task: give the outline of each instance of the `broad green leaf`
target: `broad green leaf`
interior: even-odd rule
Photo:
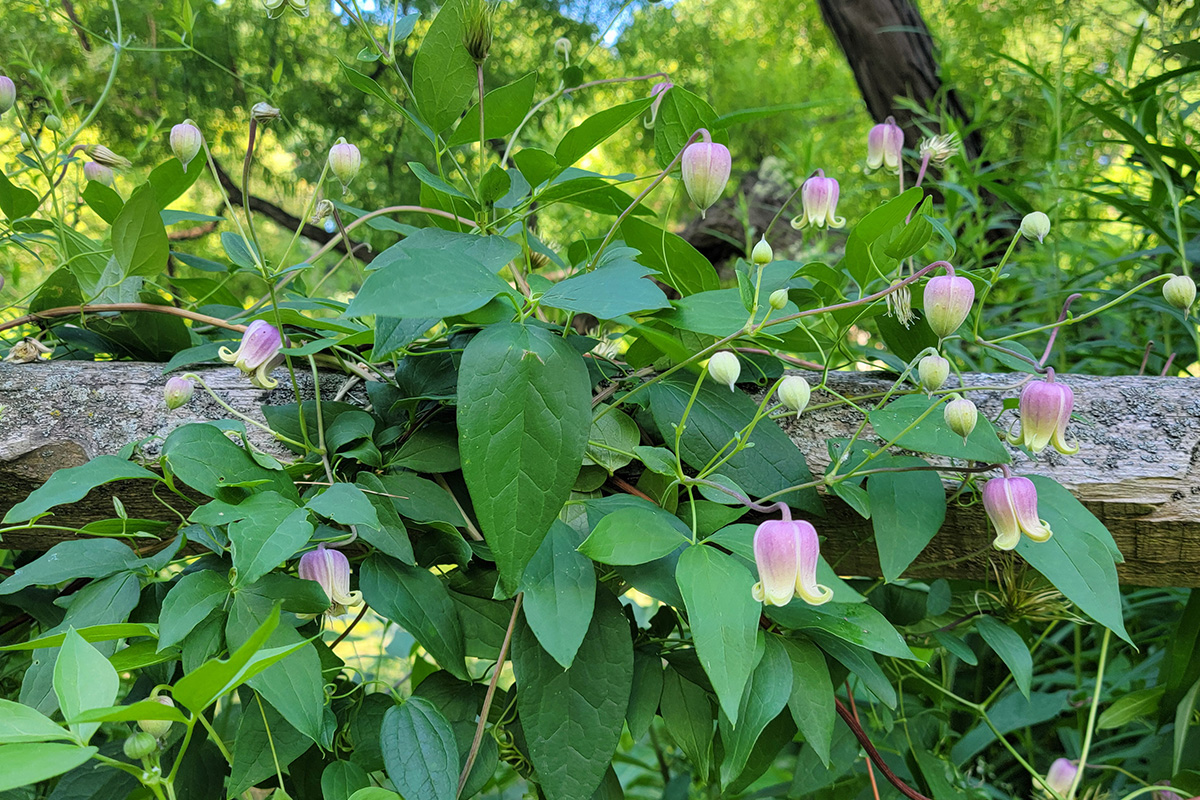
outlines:
[[[230,586],[225,577],[212,570],[200,570],[183,575],[171,588],[163,600],[159,618],[159,650],[181,642],[212,610],[222,607],[230,591]]]
[[[1159,714],[1159,724],[1167,722],[1174,709],[1192,684],[1200,677],[1200,591],[1189,590],[1189,596],[1176,625],[1169,636],[1164,659],[1158,673],[1157,684],[1166,688]]]
[[[1033,664],[1029,649],[1019,633],[990,616],[984,615],[976,618],[976,629],[982,638],[1010,669],[1017,687],[1026,698],[1030,698],[1030,687],[1033,669]]]
[[[418,472],[429,473],[441,473],[457,471],[461,468],[461,459],[458,452],[457,431],[453,425],[433,423],[420,428],[404,441],[391,464]]]
[[[240,500],[245,490],[232,488],[233,484],[260,482],[263,489],[272,490],[290,499],[297,499],[298,495],[295,485],[285,472],[263,468],[241,447],[235,444],[220,429],[206,423],[189,423],[173,430],[163,445],[163,455],[171,472],[189,486],[206,495],[232,501]]]
[[[279,610],[277,605],[268,617],[226,660],[208,660],[195,670],[185,675],[176,682],[172,691],[172,696],[176,702],[194,713],[200,713],[215,701],[246,681],[252,675],[257,674],[302,645],[262,650],[263,646],[279,623]]]
[[[621,234],[627,245],[640,251],[637,262],[658,272],[657,279],[686,296],[721,288],[714,266],[689,243],[681,237],[649,223],[631,216],[622,221]]]
[[[404,800],[399,794],[379,787],[367,787],[358,790],[350,796],[349,800]]]
[[[312,745],[312,741],[288,723],[280,713],[256,694],[248,694],[249,700],[243,705],[232,747],[232,760],[228,791],[229,797],[239,797],[248,789],[276,774],[276,764],[283,768],[305,753]]]
[[[347,800],[359,790],[370,787],[370,779],[368,773],[360,766],[353,762],[340,760],[329,763],[322,772],[321,781],[322,800]]]
[[[452,496],[438,484],[409,472],[397,472],[380,477],[380,483],[388,493],[395,510],[405,518],[424,523],[443,523],[457,527],[466,526],[462,513],[456,505]]]
[[[201,153],[190,161],[186,172],[178,159],[171,158],[154,168],[148,177],[148,183],[153,186],[155,198],[159,205],[160,209],[164,209],[181,196],[197,181],[207,166],[205,154]]]
[[[865,288],[871,280],[879,277],[876,266],[872,261],[871,248],[877,240],[902,223],[923,198],[925,190],[913,187],[865,215],[851,231],[846,243],[844,267],[859,286]],[[887,269],[896,262],[892,261],[887,264]]]
[[[159,213],[161,209],[153,185],[143,184],[134,191],[112,224],[112,238],[113,254],[122,271],[122,277],[132,276],[155,277],[165,271],[169,254],[169,244],[166,230]]]
[[[264,492],[253,496],[244,503],[252,507],[253,513],[246,518],[230,524],[228,530],[235,574],[233,582],[235,588],[253,583],[299,551],[311,538],[314,528],[307,509],[297,507],[291,500],[273,492]]]
[[[741,774],[762,731],[787,705],[792,692],[793,672],[790,659],[782,644],[773,637],[766,637],[764,652],[744,691],[739,709],[739,721],[735,728],[726,715],[720,714],[718,724],[726,753],[719,770],[721,783],[725,788]]]
[[[704,291],[689,295],[675,302],[673,311],[659,315],[662,320],[676,328],[711,336],[723,338],[744,330],[748,319],[748,313],[743,303],[739,290],[731,288]],[[755,323],[761,323],[767,319],[768,313],[773,317],[786,316],[799,312],[799,308],[789,301],[781,311],[775,311],[760,298],[760,306],[755,316]],[[793,322],[785,322],[770,328],[771,332],[778,335],[790,330],[797,325]]]
[[[431,171],[421,163],[413,161],[407,163],[410,169],[420,182],[442,194],[461,199],[473,206],[478,205],[473,198]]]
[[[434,131],[442,131],[458,119],[474,94],[477,82],[476,66],[464,45],[466,18],[468,3],[464,0],[451,0],[440,8],[424,38],[413,63],[412,88],[414,99],[421,116]]]
[[[0,793],[43,781],[69,771],[85,763],[99,751],[97,747],[82,747],[69,744],[47,743],[16,743],[0,745],[0,763],[5,767],[0,772]]]
[[[937,472],[931,471],[875,473],[867,479],[867,494],[870,499],[872,514],[871,521],[884,579],[890,582],[897,580],[931,540],[944,522],[946,509],[945,501],[946,491]],[[929,466],[923,459],[911,457],[894,457],[872,466],[890,467]]]
[[[135,568],[139,560],[130,547],[117,539],[81,539],[59,543],[37,559],[15,570],[12,575],[0,584],[0,595],[8,595],[34,585],[49,586],[76,578],[102,578],[127,570]],[[54,476],[62,474],[65,470],[59,470]]]
[[[1172,772],[1178,772],[1183,764],[1183,756],[1191,722],[1192,715],[1200,695],[1200,680],[1197,680],[1185,695],[1176,708],[1174,723]]]
[[[541,327],[500,324],[488,327],[468,344],[462,356],[458,393],[459,444],[463,474],[483,534],[496,559],[503,587],[514,590],[523,572],[570,493],[582,461],[591,424],[591,383],[583,359],[563,338]]]
[[[155,636],[157,626],[143,623],[116,623],[94,625],[76,629],[75,632],[88,642],[101,642],[134,637]],[[48,634],[29,641],[0,647],[0,651],[18,651],[61,646],[66,637],[66,632],[54,634]]]
[[[1104,710],[1098,719],[1097,726],[1100,730],[1116,729],[1136,720],[1154,715],[1158,711],[1165,687],[1154,687],[1133,691],[1120,697]]]
[[[553,155],[541,149],[526,147],[513,154],[513,158],[518,168],[532,186],[536,187],[558,174],[562,169],[558,164]]]
[[[124,202],[118,193],[108,185],[95,181],[88,181],[81,195],[86,204],[103,220],[111,225],[118,217],[123,207]]]
[[[381,733],[384,760],[388,776],[406,800],[456,800],[459,771],[459,755],[453,730],[436,705],[423,697],[413,696],[401,705],[389,708],[384,717]]]
[[[406,564],[415,565],[415,558],[407,530],[390,498],[386,496],[387,490],[380,478],[372,473],[364,471],[357,476],[358,481],[375,511],[380,524],[377,529],[366,526],[359,529],[359,534],[362,539],[385,554]]]
[[[870,651],[848,643],[844,640],[819,629],[810,629],[805,632],[821,649],[838,661],[861,680],[863,686],[867,688],[889,708],[895,709],[897,705],[897,694],[889,678],[881,670],[875,657]]]
[[[920,452],[988,463],[1009,463],[1012,458],[989,420],[981,416],[965,443],[962,437],[950,430],[944,420],[942,404],[925,414],[937,400],[921,394],[914,394],[897,398],[881,409],[871,411],[868,416],[871,424],[879,436],[899,447]],[[913,423],[924,414],[922,421]]]
[[[95,487],[117,480],[130,479],[146,479],[161,480],[156,474],[138,465],[114,455],[100,455],[79,466],[56,470],[47,481],[10,509],[4,516],[4,523],[15,523],[29,520],[56,506],[79,501]]]
[[[812,475],[798,446],[772,421],[764,418],[746,439],[752,445],[741,450],[721,466],[721,472],[753,496],[762,496],[811,481]],[[696,469],[703,469],[723,446],[754,417],[757,406],[747,394],[731,391],[706,380],[700,388],[686,423],[680,446],[683,461]],[[689,401],[695,378],[681,379],[670,378],[651,385],[648,391],[652,415],[660,431],[673,431]],[[796,508],[820,514],[822,505],[814,488],[789,492],[776,498]]]
[[[594,417],[589,435],[589,442],[584,461],[584,466],[594,464],[603,467],[609,474],[627,465],[633,458],[622,453],[631,453],[641,440],[641,432],[638,426],[629,415],[619,409],[611,409],[606,405],[601,405],[594,411],[603,412],[602,416]]]
[[[836,713],[832,683],[824,656],[820,650],[808,639],[798,637],[781,639],[792,665],[793,679],[788,706],[797,727],[805,740],[827,767],[830,763],[831,747]]]
[[[68,721],[77,722],[135,721],[140,719],[153,720],[166,720],[183,723],[187,720],[179,709],[151,700],[143,700],[131,704],[92,709],[83,712]]]
[[[406,565],[379,555],[372,555],[363,563],[360,578],[360,588],[367,603],[381,615],[397,623],[415,638],[442,667],[460,679],[469,680],[465,665],[465,649],[462,625],[445,584],[426,569]]]
[[[676,578],[685,603],[689,623],[697,654],[715,690],[722,709],[734,725],[738,724],[742,694],[761,652],[757,648],[758,624],[762,606],[750,595],[755,577],[733,557],[707,545],[695,545],[684,550],[677,565]]]
[[[65,729],[34,709],[22,704],[0,698],[0,744],[27,742],[39,742],[74,738]]]
[[[619,216],[627,212],[634,216],[652,216],[654,211],[642,205],[633,206],[634,197],[611,183],[608,178],[572,168],[559,175],[542,191],[537,194],[539,208],[559,203],[568,204],[610,216]],[[600,261],[608,261],[616,248],[609,248]]]
[[[656,649],[637,649],[634,653],[634,668],[630,700],[625,717],[632,739],[636,743],[645,735],[658,711],[662,694],[664,679],[664,671],[661,657]]]
[[[713,706],[708,694],[703,688],[681,676],[676,670],[668,666],[664,675],[660,706],[661,715],[671,737],[684,752],[698,779],[704,782],[707,778],[712,752],[713,728]]]
[[[345,317],[361,317],[371,315],[425,319],[460,315],[476,310],[498,295],[514,291],[491,268],[466,252],[411,247],[399,251],[383,266],[371,272],[345,312]]]
[[[643,114],[651,105],[653,98],[645,98],[605,109],[595,114],[567,132],[556,148],[554,155],[559,167],[569,167],[630,122]]]
[[[533,71],[513,82],[487,92],[484,99],[484,139],[500,139],[513,132],[523,119],[531,106],[536,85],[537,73]],[[479,104],[477,100],[468,110],[447,142],[447,147],[479,142]]]
[[[857,646],[888,656],[905,659],[916,659],[902,637],[885,617],[871,605],[864,603],[844,603],[832,602],[817,606],[811,606],[798,599],[783,607],[768,607],[767,615],[789,629],[806,631],[815,630],[823,631]]]
[[[615,565],[629,565],[646,563],[664,556],[689,542],[668,519],[670,515],[660,511],[637,507],[618,509],[602,518],[585,541],[579,547],[580,552],[599,563]]]
[[[587,557],[578,551],[580,535],[560,520],[556,519],[526,568],[523,578],[524,599],[522,608],[525,620],[543,648],[564,668],[570,668],[590,623],[594,607],[596,588],[595,569]]]
[[[629,261],[622,260],[574,276],[553,285],[541,296],[542,305],[574,312],[591,314],[602,320],[613,319],[620,316],[644,311],[668,308],[670,304],[666,296],[648,276],[656,274],[654,269]]]
[[[339,60],[345,77],[350,84],[364,93],[369,94],[381,100],[392,110],[400,114],[415,126],[430,143],[436,142],[437,137],[434,131],[423,121],[414,115],[406,108],[395,100],[387,91],[371,78],[352,68]]]
[[[120,687],[120,678],[106,657],[72,629],[67,631],[65,639],[56,659],[54,670],[54,690],[64,717],[69,721],[84,711],[111,706],[115,700]],[[73,723],[68,726],[81,744],[86,744],[99,727],[99,723]]]
[[[37,195],[27,189],[14,185],[0,169],[0,210],[10,222],[28,216],[38,209],[39,204]]]
[[[631,691],[633,667],[633,653],[628,622],[618,601],[606,588],[598,588],[591,624],[570,669],[565,670],[540,645],[527,624],[519,624],[513,642],[513,667],[517,682],[517,706],[531,758],[547,800],[576,800],[589,797],[601,783],[617,746]]]
[[[1029,476],[1037,489],[1039,515],[1050,525],[1053,535],[1049,541],[1038,544],[1023,535],[1015,551],[1048,580],[1081,610],[1131,644],[1131,640],[1124,626],[1121,598],[1110,537],[1102,540],[1095,529],[1104,530],[1103,525],[1066,489],[1053,480],[1039,476]]]
[[[362,525],[379,529],[380,523],[377,514],[366,494],[356,485],[345,483],[335,483],[320,494],[308,501],[305,506],[318,515],[345,525]]]
[[[696,131],[704,127],[711,134],[716,133],[717,115],[707,101],[686,90],[674,85],[662,95],[654,127],[655,159],[660,168],[666,168]]]

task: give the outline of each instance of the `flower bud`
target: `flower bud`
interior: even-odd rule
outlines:
[[[1078,768],[1075,763],[1065,758],[1058,758],[1052,763],[1045,780],[1050,789],[1059,795],[1064,797],[1068,794],[1078,772]]]
[[[1155,790],[1152,794],[1153,800],[1186,800],[1178,794],[1168,789],[1163,789],[1161,790]],[[1170,781],[1165,780],[1159,781],[1157,785],[1166,786],[1170,786]]]
[[[482,64],[488,57],[493,38],[493,20],[495,8],[489,0],[467,0],[467,5],[464,11],[464,34],[463,43],[468,53],[476,64]]]
[[[819,540],[814,527],[806,521],[791,520],[789,508],[783,506],[781,520],[769,520],[759,525],[755,532],[753,543],[756,566],[760,580],[752,588],[753,599],[766,605],[785,606],[795,597],[800,597],[811,605],[821,605],[833,598],[832,590],[817,583],[816,572],[819,556]]]
[[[330,169],[341,183],[344,191],[359,172],[361,165],[361,155],[359,150],[355,145],[347,143],[344,138],[339,138],[329,151],[328,160]]]
[[[4,75],[0,75],[0,115],[12,108],[15,103],[16,97],[16,90],[15,85],[11,78]]]
[[[928,159],[929,163],[940,166],[947,162],[959,150],[959,142],[956,134],[952,133],[930,137],[922,140],[919,147],[919,154],[923,160]]]
[[[32,338],[26,338],[11,347],[8,353],[3,360],[12,363],[33,363],[48,358],[53,349]]]
[[[192,381],[185,377],[179,376],[173,376],[167,380],[164,391],[164,398],[168,409],[173,410],[182,406],[190,400],[194,392],[194,387]]]
[[[893,173],[899,173],[901,166],[901,162],[904,139],[903,131],[895,122],[893,117],[889,116],[885,122],[872,127],[868,135],[868,143],[867,166],[870,171],[878,170],[882,167]]]
[[[330,616],[340,616],[346,613],[347,608],[362,604],[362,596],[360,592],[352,592],[349,587],[351,570],[347,557],[339,550],[327,548],[322,542],[316,550],[304,554],[299,561],[298,574],[300,578],[317,582],[330,600],[331,606],[325,613]]]
[[[935,354],[924,356],[918,363],[918,384],[930,394],[940,388],[948,378],[951,364],[944,358]]]
[[[808,404],[811,396],[811,389],[806,379],[800,376],[789,376],[784,378],[779,387],[778,392],[779,399],[789,411],[794,411],[798,418]]]
[[[773,260],[773,250],[764,237],[753,247],[751,255],[752,262],[757,266],[764,266]]]
[[[965,440],[975,428],[978,416],[978,412],[974,402],[958,396],[946,403],[944,411],[944,418],[949,428]]]
[[[718,143],[711,142],[706,131],[704,141],[695,142],[687,146],[683,153],[681,166],[682,178],[686,189],[693,202],[701,210],[702,218],[708,209],[720,198],[728,182],[731,170],[731,156],[727,147]]]
[[[1023,532],[1036,542],[1045,542],[1053,535],[1048,524],[1038,516],[1036,487],[1028,478],[1008,475],[1006,468],[1004,477],[992,478],[984,484],[982,495],[985,512],[998,533],[993,543],[997,549],[1010,550],[1016,547]]]
[[[252,107],[250,112],[252,120],[259,124],[265,124],[278,119],[281,115],[280,109],[276,108],[265,102],[259,102]]]
[[[1165,300],[1174,307],[1187,313],[1195,300],[1197,292],[1197,285],[1191,277],[1184,275],[1176,275],[1163,284],[1162,294]]]
[[[62,129],[62,119],[56,115],[50,114],[44,118],[43,124],[46,129],[55,132],[60,132]]]
[[[173,723],[171,720],[138,720],[136,725],[144,732],[159,740],[163,739],[169,732]],[[173,708],[176,707],[171,698],[163,695],[156,695],[147,699]]]
[[[19,143],[23,149],[30,149],[33,145],[33,140],[26,132],[22,130],[19,135]]]
[[[1074,397],[1073,390],[1067,385],[1056,381],[1053,371],[1049,371],[1047,381],[1031,381],[1022,392],[1019,402],[1019,433],[1008,437],[1009,443],[1023,445],[1036,454],[1050,444],[1059,452],[1065,455],[1071,455],[1079,451],[1079,445],[1066,443],[1065,431],[1073,408]]]
[[[668,90],[675,86],[671,81],[663,81],[654,84],[651,90],[651,97],[654,98],[650,107],[648,119],[644,123],[644,127],[651,130],[655,125],[659,108],[665,95]]]
[[[839,228],[845,225],[845,219],[836,215],[836,207],[839,199],[840,189],[837,179],[825,177],[823,170],[819,169],[803,183],[801,190],[802,213],[791,221],[792,228],[800,229],[810,224],[817,228]]]
[[[201,148],[203,139],[201,131],[194,124],[191,120],[185,120],[183,123],[173,126],[169,138],[170,147],[174,155],[182,164],[185,172],[192,159],[197,155]]]
[[[313,224],[320,224],[331,218],[335,210],[333,203],[327,199],[323,199],[316,204],[310,220]]]
[[[1034,211],[1024,216],[1020,225],[1020,233],[1027,239],[1032,240],[1036,238],[1039,243],[1043,241],[1045,236],[1049,233],[1051,226],[1050,218],[1044,213],[1040,211]]]
[[[968,278],[955,276],[953,267],[946,263],[945,268],[946,274],[931,278],[927,283],[924,290],[924,302],[926,318],[930,327],[939,339],[943,339],[956,331],[963,322],[971,309],[976,291]]]
[[[84,152],[96,162],[106,167],[120,169],[125,169],[133,165],[128,159],[118,155],[103,145],[89,145],[84,148]]]
[[[565,37],[560,37],[554,41],[554,50],[563,57],[564,60],[569,63],[571,50],[572,48],[571,41]]]
[[[741,372],[740,360],[732,351],[719,351],[711,356],[708,362],[708,370],[710,375],[716,382],[729,387],[732,392]]]
[[[773,292],[769,295],[768,302],[771,308],[775,310],[783,310],[789,301],[789,297],[787,289],[781,288]]]
[[[277,387],[278,382],[270,377],[269,373],[283,361],[282,349],[283,345],[281,334],[278,329],[263,320],[255,320],[249,325],[244,333],[238,351],[231,351],[226,347],[221,347],[218,352],[220,359],[227,363],[231,363],[243,372],[251,377],[251,382],[259,388],[270,389]]]
[[[137,732],[126,738],[123,744],[124,754],[131,759],[140,760],[154,753],[158,748],[158,740],[152,735],[145,732]]]
[[[108,167],[94,161],[92,162],[86,162],[83,166],[83,173],[86,180],[112,185],[115,177],[113,171]]]

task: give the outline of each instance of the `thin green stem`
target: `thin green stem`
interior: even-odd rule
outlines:
[[[1076,771],[1066,796],[1066,800],[1073,800],[1081,780],[1091,747],[1103,684],[1109,645],[1111,637],[1111,630],[1105,626],[1102,639],[1100,656],[1096,674],[1095,685],[1080,757],[1080,768]]]

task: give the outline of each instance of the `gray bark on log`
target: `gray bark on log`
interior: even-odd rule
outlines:
[[[1123,583],[1151,586],[1200,586],[1200,404],[1192,378],[1066,376],[1076,395],[1076,417],[1068,431],[1082,443],[1080,453],[1068,458],[1047,450],[1035,462],[1013,448],[1015,473],[1046,475],[1067,487],[1109,528],[1126,559],[1117,569]],[[167,412],[161,397],[165,379],[158,364],[69,362],[0,365],[0,517],[60,467],[74,466],[100,454],[114,453],[130,442],[143,439],[142,452],[153,457],[169,431],[187,422],[227,418],[228,414],[199,388],[189,405]],[[988,578],[992,562],[1010,557],[993,552],[931,569],[921,569],[984,549],[993,537],[980,506],[950,505],[944,526],[910,571],[912,578]],[[827,516],[814,522],[826,539],[822,551],[842,575],[880,575],[870,524],[834,497],[826,497]],[[57,509],[49,523],[76,527],[113,516],[112,495],[120,497],[130,517],[168,518],[146,484],[128,480],[95,490],[81,503]],[[851,408],[841,406],[811,411],[783,425],[817,475],[829,464],[825,439],[851,436],[862,417]],[[291,388],[285,385],[269,393],[254,388],[232,367],[197,369],[220,396],[234,408],[261,421],[260,405],[295,402]],[[1019,375],[965,375],[967,386],[996,387],[970,393],[981,412],[1004,429],[1014,420],[1012,411],[1003,411],[1003,399],[1017,396]],[[829,385],[841,395],[858,396],[885,391],[891,381],[868,373],[833,373]],[[60,531],[34,529],[5,533],[1,547],[42,551],[67,537]],[[292,456],[260,429],[248,426],[249,438],[256,447],[284,459]],[[345,382],[345,375],[322,375],[322,397],[331,398]],[[298,374],[305,399],[312,395],[312,376]],[[814,392],[814,406],[832,400],[831,394]]]

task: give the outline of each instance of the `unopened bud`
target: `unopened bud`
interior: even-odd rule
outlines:
[[[281,110],[265,102],[258,102],[251,109],[251,119],[260,124],[264,124],[278,119],[281,115]]]
[[[787,305],[789,298],[787,289],[780,288],[771,293],[768,300],[770,307],[775,310],[782,310]]]
[[[133,164],[127,159],[118,155],[103,145],[89,145],[84,148],[84,152],[96,162],[104,166],[112,168],[121,169],[129,168]]]
[[[45,117],[43,124],[45,128],[53,132],[60,132],[62,128],[62,120],[56,115],[50,114]]]
[[[1078,771],[1077,765],[1065,758],[1057,758],[1051,765],[1046,778],[1046,782],[1051,789],[1059,794],[1064,796],[1068,794]]]
[[[114,180],[114,174],[112,170],[106,166],[93,161],[94,162],[86,162],[83,166],[83,173],[86,180],[111,185]]]
[[[769,263],[773,260],[773,251],[771,247],[764,237],[752,249],[751,259],[756,266],[763,266]]]
[[[1021,235],[1030,240],[1036,239],[1040,243],[1049,232],[1051,227],[1051,223],[1049,218],[1045,213],[1038,211],[1034,211],[1024,216],[1020,225],[1020,231]]]
[[[728,182],[731,171],[731,156],[727,147],[721,144],[712,142],[707,139],[692,143],[683,152],[681,163],[682,178],[690,198],[700,210],[703,217],[708,209],[720,198]]]
[[[948,427],[957,434],[963,437],[964,441],[974,429],[977,423],[978,413],[976,406],[972,401],[957,396],[946,404],[944,411],[944,417]]]
[[[19,135],[19,141],[22,148],[27,149],[31,148],[33,144],[33,140],[25,131],[21,131]]]
[[[570,55],[572,47],[570,40],[565,37],[560,37],[554,41],[554,49],[559,54],[569,63]]]
[[[778,391],[779,399],[789,411],[793,411],[798,417],[808,405],[811,395],[811,389],[807,381],[802,376],[787,376],[780,384]]]
[[[482,64],[488,57],[492,43],[493,33],[493,20],[495,9],[489,0],[467,0],[467,6],[464,12],[464,36],[463,43],[468,53],[476,64]]]
[[[198,153],[202,145],[202,133],[191,120],[186,120],[182,123],[172,127],[169,139],[171,150],[182,164],[184,171],[186,171],[191,161]]]
[[[1183,311],[1187,312],[1195,301],[1197,290],[1196,284],[1191,277],[1184,275],[1177,275],[1165,282],[1162,291],[1164,299],[1172,306]]]
[[[331,170],[341,183],[344,191],[359,172],[361,165],[361,155],[359,150],[355,145],[347,143],[344,138],[339,138],[329,151],[328,162]]]
[[[150,755],[158,749],[158,740],[152,735],[145,732],[133,733],[123,742],[123,750],[126,756],[131,759],[142,759]]]
[[[938,390],[948,379],[950,368],[948,360],[938,355],[929,355],[922,358],[918,364],[918,381],[921,387],[928,393]]]
[[[194,386],[188,378],[180,376],[175,376],[168,379],[165,386],[164,393],[165,402],[169,410],[173,410],[182,406],[190,400],[194,392]]]
[[[883,123],[874,126],[870,131],[868,137],[868,147],[867,164],[868,170],[872,171],[884,168],[893,173],[898,173],[900,169],[904,139],[903,130],[895,123],[894,118],[889,116]]]
[[[313,224],[319,224],[323,223],[332,216],[335,208],[331,200],[323,199],[318,202],[310,219]]]
[[[16,95],[16,90],[14,82],[8,76],[0,75],[0,115],[12,108],[15,103]]]
[[[169,720],[138,720],[137,725],[141,730],[159,740],[166,736],[169,732],[173,723]],[[175,706],[171,698],[161,695],[156,695],[148,699],[163,705],[174,708]]]
[[[708,372],[716,382],[729,387],[731,391],[735,390],[735,385],[740,375],[741,368],[739,358],[732,351],[719,351],[710,358],[708,364]]]
[[[947,264],[945,268],[946,274],[937,276],[929,280],[924,290],[924,310],[929,326],[938,337],[943,339],[956,331],[966,318],[973,304],[975,292],[973,285],[968,278],[955,276],[953,267]]]

